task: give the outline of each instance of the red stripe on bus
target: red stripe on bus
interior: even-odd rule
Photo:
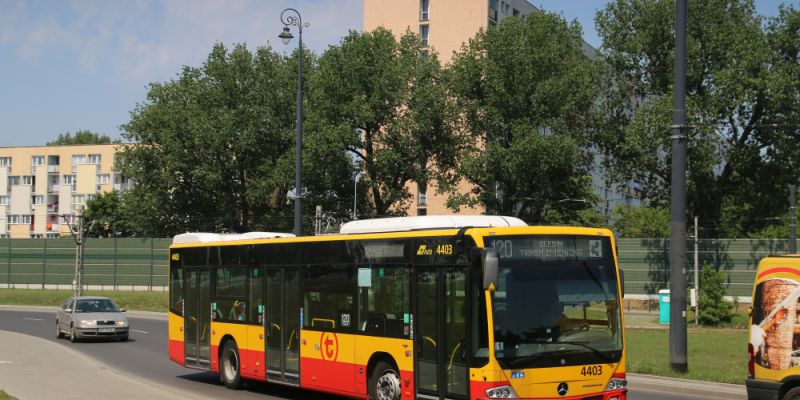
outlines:
[[[260,351],[244,349],[239,349],[241,360],[241,369],[240,369],[242,377],[262,381],[266,381],[265,360],[264,352]]]
[[[168,351],[169,359],[178,364],[183,366],[185,363],[185,349],[184,342],[175,340],[169,340],[168,345]]]
[[[354,364],[336,361],[328,361],[319,359],[305,358],[301,357],[300,361],[301,379],[301,386],[338,394],[356,395],[355,384],[356,366]],[[363,393],[358,395],[365,397]]]
[[[763,277],[771,274],[782,273],[787,273],[796,275],[800,275],[800,270],[795,268],[781,267],[776,267],[778,268],[773,268],[765,270],[758,274],[757,280]]]

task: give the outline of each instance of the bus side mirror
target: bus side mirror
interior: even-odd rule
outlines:
[[[621,294],[623,299],[625,296],[625,288],[624,284],[625,282],[624,275],[624,270],[620,269],[619,270],[620,284]]]
[[[498,285],[498,270],[499,260],[497,252],[494,248],[484,248],[481,253],[481,262],[483,269],[483,289],[485,290],[494,291]]]

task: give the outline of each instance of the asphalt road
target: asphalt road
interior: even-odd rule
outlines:
[[[43,338],[77,350],[114,368],[146,381],[151,381],[216,398],[233,399],[296,399],[343,400],[344,398],[275,385],[255,382],[248,382],[243,390],[232,391],[225,388],[219,381],[216,375],[184,368],[168,360],[166,339],[167,335],[167,323],[165,319],[143,318],[128,314],[132,330],[129,342],[83,342],[73,343],[55,337],[55,312],[0,309],[0,329]],[[684,392],[677,392],[674,388],[653,386],[637,388],[635,382],[632,382],[628,398],[632,400],[671,400],[675,399],[698,400],[709,400],[708,393],[697,396]]]

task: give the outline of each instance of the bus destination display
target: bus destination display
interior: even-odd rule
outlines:
[[[577,236],[521,236],[519,237],[489,237],[487,241],[488,246],[496,249],[499,257],[503,259],[509,258],[522,259],[557,260],[589,260],[607,257],[610,250],[608,239]]]

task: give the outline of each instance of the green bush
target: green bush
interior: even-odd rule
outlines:
[[[729,302],[724,300],[726,274],[709,265],[707,262],[702,265],[700,276],[699,311],[699,322],[704,325],[716,326],[725,323],[729,323],[734,315],[733,311],[734,305]]]

